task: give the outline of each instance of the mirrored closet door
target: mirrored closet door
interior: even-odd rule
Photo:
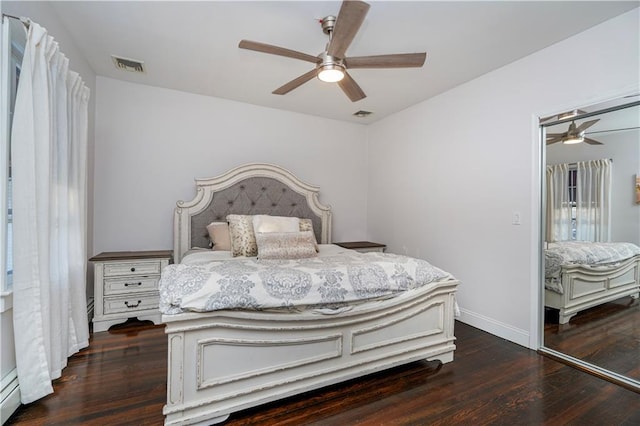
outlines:
[[[544,306],[543,345],[541,352],[634,390],[640,392],[640,213],[640,96],[633,95],[602,104],[578,109],[540,120],[542,142],[545,147],[543,179],[543,212],[541,244],[544,279],[542,285]]]

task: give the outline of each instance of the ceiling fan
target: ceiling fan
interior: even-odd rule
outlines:
[[[327,82],[336,82],[351,101],[356,102],[366,97],[365,93],[349,74],[346,69],[369,68],[399,68],[422,67],[426,58],[426,52],[418,53],[393,54],[353,57],[347,57],[346,52],[364,20],[370,5],[362,1],[350,0],[344,0],[337,16],[328,16],[320,20],[323,32],[329,36],[329,40],[324,51],[316,56],[268,44],[246,40],[241,40],[239,44],[240,48],[307,61],[315,64],[315,68],[283,85],[272,92],[274,94],[283,95],[297,88],[315,77]]]
[[[587,121],[576,127],[575,121],[572,121],[567,131],[563,133],[550,133],[546,135],[546,144],[549,145],[559,142],[566,144],[572,144],[584,142],[593,145],[602,145],[602,143],[598,141],[585,137],[585,130],[599,121],[598,119]]]

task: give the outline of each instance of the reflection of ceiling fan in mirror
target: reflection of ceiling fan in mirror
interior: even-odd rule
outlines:
[[[567,131],[563,133],[548,133],[546,136],[546,144],[549,145],[560,142],[567,144],[574,144],[584,142],[593,145],[602,145],[601,142],[585,137],[585,130],[599,121],[599,118],[594,120],[587,121],[576,127],[575,121],[572,121]]]
[[[389,54],[383,55],[352,57],[346,57],[346,51],[362,24],[369,9],[370,5],[362,1],[346,0],[342,4],[338,16],[328,16],[320,21],[323,31],[329,38],[325,51],[316,56],[272,45],[246,40],[241,40],[238,47],[242,48],[307,61],[315,64],[315,68],[287,83],[271,93],[283,95],[302,85],[315,77],[326,82],[336,82],[353,103],[366,97],[364,92],[348,73],[346,69],[367,68],[399,68],[422,67],[426,58],[426,53]]]
[[[587,112],[580,109],[577,109],[569,111],[560,114],[540,119],[540,123],[543,123],[551,120],[558,121],[568,120],[576,117],[579,115],[584,114]]]

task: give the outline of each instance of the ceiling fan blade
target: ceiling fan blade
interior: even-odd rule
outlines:
[[[584,134],[592,134],[607,133],[611,133],[615,132],[633,130],[640,129],[640,126],[636,126],[632,127],[628,127],[615,129],[602,130],[598,131],[587,132]]]
[[[295,89],[315,77],[317,72],[316,69],[314,69],[308,72],[285,84],[272,92],[274,94],[283,95]]]
[[[604,144],[600,142],[589,138],[587,138],[585,136],[584,141],[586,143],[592,145],[602,145]]]
[[[337,83],[340,87],[353,103],[366,97],[366,95],[360,87],[346,71],[344,77],[344,78]]]
[[[558,137],[561,137],[566,135],[566,133],[547,133],[546,136],[547,140],[550,139]]]
[[[347,49],[351,43],[363,22],[371,5],[361,1],[349,0],[344,0],[337,17],[334,29],[331,35],[331,39],[327,53],[331,56],[339,58],[344,58]]]
[[[576,130],[577,132],[581,132],[590,127],[599,121],[599,119],[594,119],[596,120],[591,120],[583,123],[578,126]]]
[[[555,138],[549,139],[548,140],[547,138],[546,145],[549,145],[562,141],[562,136],[560,136]]]
[[[293,50],[272,45],[248,40],[241,40],[239,44],[239,48],[257,51],[270,54],[278,55],[291,58],[298,59],[314,63],[318,63],[322,60],[317,57]]]
[[[420,53],[394,54],[383,55],[367,56],[345,58],[344,62],[347,68],[398,68],[421,67],[423,66],[426,59],[426,52]]]

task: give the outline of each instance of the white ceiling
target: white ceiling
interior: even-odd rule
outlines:
[[[317,20],[339,12],[340,2],[332,1],[230,1],[169,2],[141,1],[57,1],[51,3],[97,75],[123,80],[335,119],[364,123],[373,122],[521,58],[638,6],[638,1],[547,1],[543,2],[501,1],[494,2],[370,1],[371,8],[361,28],[347,52],[347,56],[356,56],[427,51],[427,60],[423,68],[390,70],[358,69],[349,72],[367,94],[365,99],[352,104],[337,86],[314,79],[284,96],[270,94],[274,89],[313,68],[313,64],[307,62],[237,48],[241,39],[263,42],[315,55],[323,51],[327,40]],[[112,54],[145,62],[146,74],[137,74],[117,69],[110,58]],[[358,118],[351,115],[358,110],[373,111],[368,118]]]

